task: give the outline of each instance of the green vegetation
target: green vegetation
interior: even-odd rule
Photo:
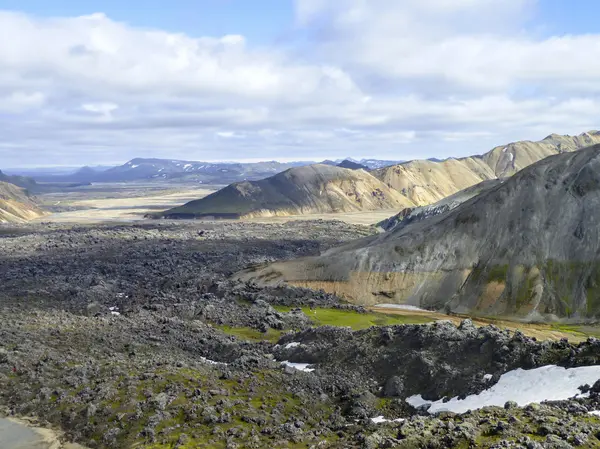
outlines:
[[[251,341],[270,341],[274,343],[278,341],[282,335],[283,331],[278,330],[274,329],[270,329],[265,333],[260,332],[259,330],[248,327],[236,327],[221,325],[215,325],[214,327],[230,335],[232,335],[244,340]]]
[[[323,308],[310,309],[309,307],[305,307],[301,310],[311,318],[315,325],[320,326],[328,325],[342,327],[350,327],[354,330],[365,329],[374,326],[384,326],[406,324],[422,324],[432,322],[431,318],[424,316],[388,314],[372,312],[368,313],[361,313],[350,310]],[[277,306],[276,309],[281,312],[287,312],[292,309],[289,307]]]

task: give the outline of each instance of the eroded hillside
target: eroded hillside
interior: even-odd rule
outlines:
[[[29,195],[26,190],[9,183],[4,182],[0,182],[0,223],[22,222],[40,217],[45,213],[40,209]]]

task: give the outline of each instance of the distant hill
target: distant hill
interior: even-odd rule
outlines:
[[[454,208],[395,227],[391,231],[356,241],[328,251],[320,256],[299,259],[247,270],[239,275],[240,279],[270,284],[286,281],[299,286],[321,289],[344,296],[350,301],[361,304],[396,303],[460,313],[522,317],[532,320],[566,318],[579,319],[600,317],[600,234],[598,230],[600,219],[600,144],[579,151],[556,154],[531,165],[504,181],[493,185]],[[498,173],[508,173],[503,167]]]
[[[336,164],[339,167],[354,170],[368,170],[370,169],[366,166],[361,164],[347,159],[346,159],[341,162],[342,163]]]
[[[263,180],[248,182],[235,183],[202,199],[191,202],[179,207],[162,212],[159,216],[170,218],[199,218],[203,217],[230,218],[277,216],[317,213],[349,212],[382,209],[404,208],[412,205],[403,196],[363,170],[352,170],[321,164],[293,168]]]
[[[420,206],[432,204],[466,188],[487,180],[508,177],[533,163],[552,155],[574,151],[600,143],[600,133],[595,130],[575,136],[564,136],[553,134],[538,142],[523,141],[497,147],[482,155],[457,159],[451,158],[442,161],[426,160],[416,160],[372,171],[372,174],[391,187],[399,191],[412,202]]]
[[[12,184],[16,186],[21,187],[30,191],[33,192],[37,190],[38,186],[36,182],[33,178],[25,176],[13,175],[8,175],[4,173],[0,169],[0,182]]]
[[[5,223],[22,222],[43,216],[44,212],[38,207],[35,201],[26,190],[13,184],[0,181],[0,223]]]

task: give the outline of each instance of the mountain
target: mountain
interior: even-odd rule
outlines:
[[[282,216],[315,213],[349,212],[382,209],[404,208],[412,205],[403,196],[363,170],[352,170],[321,164],[293,168],[263,180],[235,183],[206,197],[166,211],[160,215],[169,218],[183,218],[206,217],[234,218],[268,216]]]
[[[37,205],[34,200],[25,189],[9,183],[0,181],[0,223],[5,223],[22,222],[43,216],[45,214]]]
[[[34,179],[30,177],[17,175],[8,175],[4,173],[0,170],[0,182],[11,184],[31,191],[35,191],[38,189],[38,185]]]
[[[325,252],[321,256],[274,264],[240,273],[240,278],[261,283],[276,283],[284,280],[299,286],[319,288],[342,295],[353,302],[362,304],[399,303],[452,312],[517,317],[532,319],[561,317],[578,318],[600,316],[600,154],[600,144],[575,152],[567,152],[545,158],[446,212]]]
[[[441,200],[433,204],[425,206],[408,208],[404,209],[397,214],[376,224],[376,226],[386,231],[397,229],[400,226],[405,226],[416,221],[420,221],[456,208],[461,204],[477,195],[502,183],[505,179],[491,179],[467,188]]]
[[[366,166],[351,160],[347,159],[344,160],[338,164],[336,164],[338,168],[339,167],[354,170],[366,170],[370,169]]]
[[[389,166],[401,164],[403,161],[381,160],[373,159],[361,159],[358,163],[367,167],[372,170],[377,169],[383,168]]]
[[[538,142],[523,141],[497,147],[482,155],[457,159],[451,158],[442,161],[434,160],[416,160],[372,171],[373,175],[379,178],[389,186],[399,191],[415,204],[422,206],[434,203],[455,193],[486,180],[502,178],[509,176],[537,161],[549,156],[566,152],[571,152],[592,145],[600,143],[600,133],[595,130],[575,136],[562,136],[553,134]]]

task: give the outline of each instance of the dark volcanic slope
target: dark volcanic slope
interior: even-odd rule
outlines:
[[[261,181],[235,183],[205,198],[188,203],[183,206],[168,210],[161,215],[170,218],[187,218],[211,216],[230,218],[269,216],[283,216],[299,214],[345,212],[407,207],[412,204],[398,192],[390,188],[373,176],[362,170],[352,170],[320,164],[294,168]]]
[[[326,252],[323,256],[272,265],[257,272],[244,273],[242,277],[271,282],[286,280],[297,284],[323,288],[344,295],[358,303],[398,302],[461,312],[537,317],[541,315],[569,317],[600,316],[600,227],[600,144],[580,151],[549,157],[521,171],[502,184],[486,191],[448,212],[401,227],[391,232],[369,238]]]

